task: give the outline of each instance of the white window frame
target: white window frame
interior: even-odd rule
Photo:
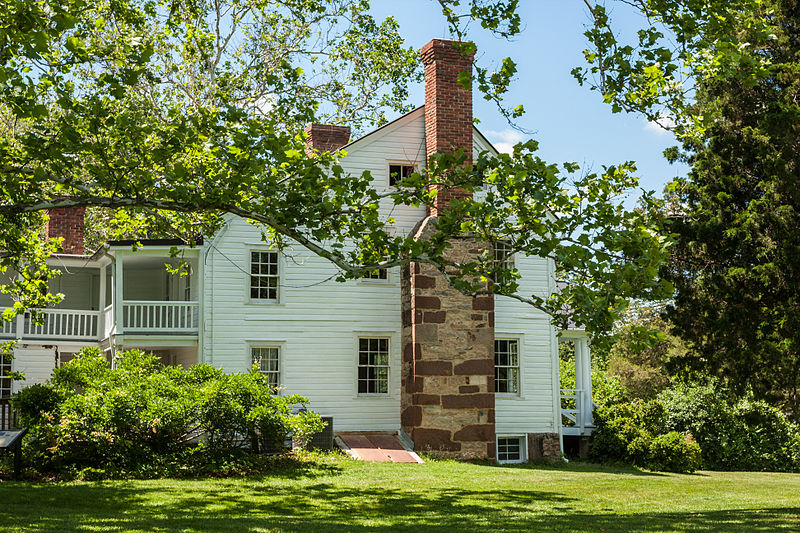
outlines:
[[[496,335],[493,343],[495,375],[495,395],[500,398],[522,398],[522,371],[523,349],[523,342],[521,336],[507,335]],[[500,365],[504,368],[516,368],[516,378],[517,392],[501,392],[497,390],[497,362],[496,345],[497,341],[502,341],[515,342],[517,346],[517,365]]]
[[[275,374],[276,378],[274,386],[276,390],[281,388],[282,384],[283,366],[283,350],[281,345],[276,343],[254,342],[247,342],[247,352],[249,364],[248,369],[252,368],[255,363],[253,351],[259,349],[272,350],[276,350],[277,354],[277,371],[265,371],[259,368],[260,373],[267,375]]]
[[[509,252],[508,250],[513,250],[512,246],[506,241],[501,239],[494,242],[492,252],[493,261],[496,266],[503,267],[509,270],[512,270],[516,268],[515,254],[513,251]],[[501,252],[506,252],[500,257]]]
[[[392,380],[393,376],[392,367],[392,357],[393,337],[390,333],[382,332],[369,333],[367,332],[361,332],[356,336],[355,345],[355,371],[354,375],[355,379],[355,393],[357,398],[388,398],[392,396]],[[363,367],[384,367],[386,368],[386,392],[360,392],[360,369]],[[361,365],[361,340],[385,340],[387,344],[386,349],[387,360],[386,365]]]
[[[512,435],[500,434],[496,436],[496,452],[497,462],[500,464],[518,464],[526,462],[528,457],[527,442],[527,435]],[[501,439],[517,439],[519,443],[519,459],[501,459],[500,456],[501,452],[500,443]]]
[[[376,278],[368,277],[365,275],[359,278],[359,281],[370,284],[387,284],[391,282],[391,274],[390,269],[386,268],[381,269],[376,269],[376,271],[379,270],[385,271],[386,274],[384,278]]]
[[[246,259],[247,263],[246,290],[247,302],[257,304],[268,304],[273,305],[281,302],[281,284],[283,277],[284,270],[282,262],[282,256],[277,250],[260,248],[248,248]],[[277,273],[275,276],[267,275],[264,277],[274,277],[276,280],[276,296],[274,299],[252,298],[253,280],[254,273],[252,273],[253,257],[253,253],[271,253],[276,255],[276,261]]]
[[[387,182],[387,187],[396,187],[397,185],[392,183],[391,168],[393,166],[400,166],[402,171],[402,167],[411,167],[411,174],[418,171],[418,166],[416,162],[406,161],[386,160]],[[401,176],[400,179],[402,179],[407,176]]]
[[[0,381],[0,398],[8,398],[14,393],[14,381],[10,376],[13,371],[13,359],[7,354],[0,354]],[[2,386],[2,381],[6,380],[8,381],[8,387]]]

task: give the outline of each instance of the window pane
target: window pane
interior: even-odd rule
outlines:
[[[504,462],[505,461],[520,461],[522,457],[521,450],[522,452],[521,439],[517,437],[511,438],[498,438],[498,450],[497,448],[498,461]]]
[[[384,338],[360,338],[358,344],[359,348],[358,359],[358,393],[387,394],[389,378],[388,339]]]
[[[519,394],[519,340],[499,339],[495,341],[495,392]]]
[[[251,266],[250,297],[254,299],[262,299],[273,300],[277,299],[279,282],[278,257],[277,252],[251,252]]]
[[[280,352],[278,347],[251,347],[252,364],[256,366],[261,373],[267,376],[270,387],[279,387],[279,354]]]

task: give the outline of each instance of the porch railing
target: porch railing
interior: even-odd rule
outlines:
[[[591,410],[587,413],[587,409],[592,410],[593,406],[592,402],[585,399],[586,391],[579,389],[561,389],[560,401],[562,424],[562,433],[566,435],[590,435],[594,427],[591,423]]]
[[[43,315],[41,323],[35,323],[31,314],[25,314],[22,337],[41,338],[76,339],[98,339],[99,312],[95,311],[48,309],[39,312]]]
[[[16,337],[16,317],[10,321],[6,321],[4,320],[0,321],[0,336],[5,337]]]
[[[34,322],[32,313],[25,313],[16,317],[11,321],[0,321],[0,337],[9,338],[40,338],[77,340],[98,339],[99,311],[83,310],[49,309],[39,311],[41,320]]]
[[[136,332],[151,333],[155,332],[193,334],[198,332],[199,326],[199,302],[179,301],[123,301],[123,307],[122,327],[124,332]]]
[[[101,312],[102,338],[108,338],[113,331],[114,326],[113,303],[104,308]]]

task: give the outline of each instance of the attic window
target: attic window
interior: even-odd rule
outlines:
[[[381,280],[388,280],[388,272],[386,268],[380,268],[375,270],[369,271],[362,274],[362,279]]]
[[[408,178],[414,171],[414,165],[389,164],[389,185],[392,186],[396,185],[401,179]]]

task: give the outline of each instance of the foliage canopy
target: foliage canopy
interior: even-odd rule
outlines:
[[[0,246],[9,252],[2,264],[22,272],[22,280],[7,288],[20,303],[15,310],[49,305],[55,298],[43,291],[44,259],[58,247],[38,238],[46,209],[79,206],[108,209],[109,238],[171,234],[192,242],[198,230],[213,235],[229,213],[247,218],[261,229],[264,239],[279,247],[292,240],[336,264],[343,279],[358,277],[362,272],[412,261],[434,262],[465,293],[485,292],[487,278],[500,280],[490,290],[513,296],[563,320],[565,313],[592,332],[608,331],[630,298],[660,298],[670,289],[656,278],[670,240],[654,232],[652,196],[645,195],[642,210],[626,211],[619,196],[637,185],[632,163],[604,168],[600,173],[581,174],[576,164],[555,165],[537,158],[533,140],[518,146],[510,156],[485,154],[468,169],[459,155],[436,157],[424,172],[407,178],[402,188],[379,194],[371,185],[371,176],[345,174],[331,153],[306,157],[300,128],[310,121],[345,121],[358,127],[383,123],[386,111],[405,111],[408,84],[420,77],[415,51],[404,47],[395,20],[374,21],[367,0],[116,1],[112,2],[4,0],[4,38],[0,52],[0,98],[3,126],[0,135]],[[449,237],[465,230],[488,242],[508,240],[514,250],[554,259],[565,288],[556,295],[518,294],[515,272],[502,272],[489,255],[465,264],[448,263],[442,256]],[[462,201],[442,217],[435,237],[423,243],[393,232],[392,221],[378,210],[382,200],[397,204],[432,204],[436,182],[477,192],[488,182],[491,191],[484,200]],[[516,1],[440,0],[442,15],[454,36],[466,39],[471,21],[500,37],[513,37],[521,28]],[[506,109],[501,101],[517,68],[509,57],[494,72],[476,62],[472,84],[510,120],[522,114],[522,106]]]

